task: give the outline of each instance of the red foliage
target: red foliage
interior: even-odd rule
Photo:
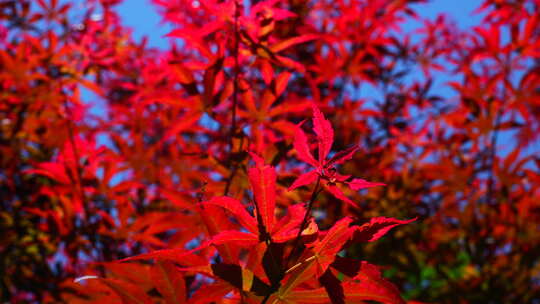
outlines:
[[[361,303],[368,301],[399,303],[412,300],[452,303],[527,303],[540,298],[540,186],[538,147],[540,128],[540,4],[538,0],[511,1],[485,0],[478,9],[483,21],[472,29],[460,29],[442,15],[431,21],[416,14],[424,0],[285,1],[182,1],[153,0],[165,22],[172,25],[169,49],[157,50],[134,40],[114,10],[120,1],[90,0],[82,6],[55,0],[11,0],[0,2],[0,300],[4,302],[77,303]],[[418,31],[406,32],[402,24],[413,19],[423,24]]]

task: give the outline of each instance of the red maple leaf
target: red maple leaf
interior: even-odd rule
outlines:
[[[307,136],[301,128],[302,122],[296,126],[293,146],[297,152],[297,157],[301,160],[315,167],[315,169],[300,175],[288,189],[290,191],[297,188],[311,183],[319,179],[325,181],[323,185],[327,191],[337,198],[356,207],[357,206],[354,202],[347,198],[337,184],[342,184],[347,186],[353,190],[358,190],[375,186],[386,185],[382,183],[370,182],[363,179],[357,178],[353,178],[349,175],[342,175],[338,174],[335,166],[344,162],[352,158],[353,154],[358,150],[358,146],[354,145],[342,151],[338,152],[332,157],[327,159],[332,147],[334,135],[334,131],[330,123],[324,116],[317,106],[313,103],[313,129],[316,134],[318,145],[318,161],[313,157],[309,148]]]

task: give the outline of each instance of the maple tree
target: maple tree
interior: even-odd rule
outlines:
[[[484,0],[477,9],[483,21],[475,27],[461,29],[443,15],[431,20],[418,14],[424,0],[326,1],[188,1],[152,0],[165,21],[172,26],[169,49],[156,49],[132,38],[115,9],[120,0],[89,0],[80,8],[65,0],[8,0],[0,2],[0,274],[0,300],[9,302],[76,303],[357,303],[369,302],[524,303],[540,299],[539,169],[540,99],[540,1]],[[406,32],[402,27],[408,20],[422,23],[418,30]]]

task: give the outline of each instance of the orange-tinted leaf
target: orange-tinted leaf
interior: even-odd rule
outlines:
[[[292,74],[288,72],[282,72],[275,80],[275,96],[279,97],[283,92],[287,86],[287,84]]]
[[[99,278],[101,279],[98,279],[110,288],[121,298],[123,303],[128,304],[151,304],[152,300],[145,292],[139,289],[137,285],[114,279]]]
[[[175,267],[173,263],[165,261],[157,261],[151,270],[151,277],[155,287],[160,293],[168,304],[177,304],[186,302],[186,297],[185,282],[182,273]]]
[[[334,224],[330,230],[326,234],[322,240],[313,243],[313,251],[317,258],[316,260],[317,264],[317,273],[319,276],[323,274],[334,260],[336,255],[349,240],[354,230],[355,229],[349,227],[353,220],[349,217],[345,217]]]
[[[180,83],[185,84],[190,84],[194,83],[194,78],[191,71],[183,65],[180,63],[175,63],[172,70],[174,71],[177,76]]]
[[[226,295],[235,288],[227,282],[218,281],[209,285],[204,285],[197,289],[191,297],[188,302],[188,303],[192,304],[196,304],[217,302],[221,301]]]
[[[321,303],[329,303],[329,299],[327,291],[323,288],[312,289],[294,290],[288,294],[286,298],[285,298],[288,303],[316,304]]]
[[[274,74],[274,72],[272,66],[268,60],[261,60],[261,73],[263,77],[264,82],[268,85],[270,84],[273,78]]]
[[[359,274],[351,281],[343,283],[344,291],[346,296],[345,297],[347,303],[358,303],[361,301],[365,301],[369,300],[392,304],[403,304],[405,303],[396,287],[391,283],[382,277],[379,270],[374,266],[362,260]]]
[[[202,114],[201,112],[193,112],[180,119],[178,119],[176,123],[173,124],[171,128],[167,131],[161,140],[161,144],[167,140],[172,137],[176,136],[181,132],[186,130],[192,127],[200,118]]]
[[[292,46],[298,44],[306,42],[317,38],[317,36],[315,35],[301,35],[303,36],[299,36],[284,40],[275,44],[270,47],[270,50],[274,53],[276,53]]]
[[[285,277],[285,281],[280,288],[277,293],[279,298],[286,299],[296,286],[310,279],[314,278],[316,271],[316,267],[313,267],[315,261],[315,257],[310,257],[291,269],[289,274]]]

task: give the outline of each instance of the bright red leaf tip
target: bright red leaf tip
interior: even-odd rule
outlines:
[[[312,165],[317,168],[319,168],[319,162],[316,161],[312,155],[309,148],[308,140],[306,135],[301,128],[301,127],[304,122],[304,121],[298,124],[295,130],[294,140],[293,145],[297,153],[297,157],[301,160]]]
[[[324,116],[314,103],[313,106],[313,121],[314,125],[313,129],[316,134],[318,139],[319,155],[319,164],[323,164],[324,160],[330,151],[333,143],[334,133],[333,129],[330,123]]]
[[[352,238],[354,242],[370,242],[378,240],[380,238],[393,228],[397,226],[410,223],[416,220],[418,218],[414,218],[409,220],[399,220],[394,218],[380,217],[370,218],[370,222],[364,224],[356,228]]]
[[[164,298],[166,303],[182,303],[186,301],[186,288],[184,276],[176,267],[172,262],[166,261],[156,261],[150,273],[152,281],[155,282],[155,287]]]
[[[319,175],[318,174],[315,170],[313,170],[299,176],[294,182],[288,189],[288,191],[291,191],[299,187],[310,184],[315,181]]]
[[[365,180],[356,178],[349,182],[346,182],[349,187],[354,190],[359,190],[372,187],[378,186],[382,186],[386,185],[383,183],[373,182],[369,182]]]
[[[330,183],[325,186],[326,190],[330,193],[336,198],[354,207],[358,207],[358,205],[346,196],[341,189],[334,184],[333,184]]]
[[[195,248],[190,250],[187,250],[183,248],[171,249],[167,249],[157,250],[147,253],[141,254],[118,260],[118,262],[125,262],[139,260],[149,259],[162,260],[166,260],[178,262],[182,261],[186,262],[187,261],[192,262],[196,264],[201,262],[201,258],[193,253],[206,248],[212,244],[211,241],[207,241]]]

